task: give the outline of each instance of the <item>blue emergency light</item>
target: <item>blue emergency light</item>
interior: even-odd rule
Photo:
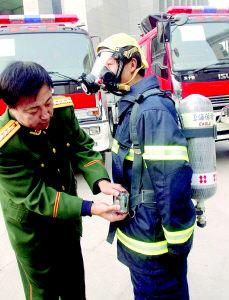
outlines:
[[[228,14],[229,12],[229,8],[220,8],[205,6],[207,7],[201,6],[169,6],[167,12],[167,13],[172,15],[181,13],[192,14]]]
[[[0,15],[0,24],[22,24],[47,23],[75,23],[79,20],[77,16],[75,15],[70,15],[50,14],[44,14],[42,15]]]

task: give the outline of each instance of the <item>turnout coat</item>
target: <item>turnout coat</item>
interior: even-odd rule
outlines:
[[[133,86],[130,91],[119,100],[119,122],[112,148],[113,164],[113,177],[114,181],[126,187],[130,194],[130,216],[123,221],[115,225],[116,235],[118,239],[118,257],[126,265],[137,270],[143,270],[150,273],[154,272],[154,258],[169,253],[176,256],[189,254],[192,243],[193,231],[195,220],[195,209],[191,199],[191,182],[192,172],[187,153],[187,142],[178,125],[176,110],[173,101],[160,91],[156,77],[152,76],[143,79]],[[136,100],[139,106],[135,112],[134,122],[131,114]],[[136,131],[137,142],[132,140],[133,126]],[[135,123],[130,128],[130,120]],[[111,232],[115,226],[111,225]]]

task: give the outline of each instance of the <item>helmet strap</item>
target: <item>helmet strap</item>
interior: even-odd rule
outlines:
[[[118,69],[116,74],[116,78],[118,82],[121,78],[121,75],[123,71],[124,67],[124,61],[120,59],[118,65]]]
[[[135,78],[140,69],[142,69],[142,66],[138,68],[134,71],[134,73],[130,79],[131,80],[126,81],[128,82],[118,84],[117,87],[118,85],[118,90],[129,91],[130,91],[130,87],[129,83]]]
[[[139,50],[138,49],[137,47],[134,47],[130,49],[120,53],[122,58],[119,59],[118,69],[116,75],[117,82],[119,82],[121,79],[121,75],[125,66],[125,62],[131,59],[132,55]],[[143,66],[141,66],[135,70],[130,80],[124,83],[118,83],[117,86],[118,90],[127,92],[130,91],[130,87],[129,83],[134,79],[139,71],[139,70],[143,68]],[[120,51],[121,50],[117,48],[116,51]]]

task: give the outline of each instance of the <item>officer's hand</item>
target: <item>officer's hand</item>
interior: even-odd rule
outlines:
[[[92,204],[91,211],[92,215],[96,215],[101,217],[111,222],[120,221],[126,218],[127,214],[120,213],[120,206],[118,205],[109,205],[103,202],[95,202]]]
[[[123,186],[122,188],[122,185],[114,183],[112,183],[106,180],[103,180],[99,181],[98,185],[102,193],[109,195],[118,196],[120,192],[127,192]]]

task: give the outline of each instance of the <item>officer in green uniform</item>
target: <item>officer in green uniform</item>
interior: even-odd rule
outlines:
[[[76,194],[76,185],[74,176],[75,172],[81,172],[94,194],[101,192],[116,196],[125,189],[120,185],[111,183],[102,162],[100,154],[92,150],[93,140],[80,128],[74,113],[73,102],[68,98],[52,99],[52,82],[48,74],[40,65],[33,63],[16,62],[9,65],[2,73],[0,77],[0,93],[8,107],[5,113],[0,119],[0,181],[1,203],[8,233],[12,246],[15,252],[25,292],[26,298],[32,300],[85,299],[84,270],[80,244],[81,228],[81,216],[98,215],[110,221],[116,221],[124,219],[125,215],[118,213],[120,207],[116,205],[109,206],[101,202],[93,202],[81,199]]]

